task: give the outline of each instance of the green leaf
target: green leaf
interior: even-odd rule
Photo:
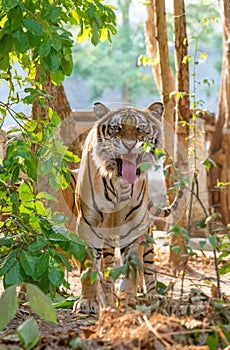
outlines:
[[[72,308],[72,307],[77,300],[80,298],[78,297],[71,296],[67,298],[60,301],[55,301],[51,304],[56,308],[63,308],[67,309]]]
[[[4,263],[0,268],[0,276],[4,275],[11,267],[14,263],[17,258],[18,254],[18,250],[14,250],[10,253],[9,254]]]
[[[37,279],[39,278],[47,271],[49,259],[49,250],[45,250],[47,251],[43,252],[41,256],[37,258],[36,265],[35,264],[34,274]]]
[[[23,283],[24,281],[24,280],[20,265],[18,260],[15,260],[12,266],[11,266],[10,270],[7,271],[4,277],[4,285],[6,286],[15,285],[19,285]]]
[[[35,268],[37,260],[37,257],[32,254],[29,252],[25,250],[22,250],[20,254],[20,259],[21,265],[23,268],[26,274],[36,279],[35,274]]]
[[[166,154],[162,149],[156,148],[155,153],[158,160],[162,158],[163,156],[164,158]]]
[[[206,245],[206,241],[204,240],[200,240],[199,242],[199,246],[201,250],[203,250],[205,245]]]
[[[50,257],[48,269],[48,277],[51,283],[55,285],[55,286],[59,286],[63,283],[64,279],[64,270],[63,266],[59,263],[58,264],[55,258]]]
[[[76,243],[71,241],[69,244],[69,249],[71,254],[73,254],[73,255],[78,261],[82,262],[84,259],[86,255],[86,250],[85,245]]]
[[[230,261],[228,261],[224,263],[224,265],[219,268],[219,271],[220,275],[223,275],[230,272]]]
[[[17,6],[18,4],[18,0],[10,0],[12,1],[6,0],[2,0],[2,5],[1,3],[2,10],[7,11],[8,11]]]
[[[218,346],[218,334],[216,333],[212,334],[211,334],[207,336],[206,341],[206,345],[208,345],[210,350],[216,350]]]
[[[51,47],[51,43],[49,39],[47,38],[45,38],[42,43],[39,49],[39,54],[41,57],[45,57],[46,56],[50,53]]]
[[[95,46],[99,43],[101,34],[100,29],[97,24],[96,22],[92,22],[92,36],[91,41],[94,46]]]
[[[173,246],[172,249],[174,252],[174,253],[179,254],[181,252],[182,248],[179,246]]]
[[[15,164],[12,168],[11,183],[13,185],[17,182],[19,181],[19,174],[20,168],[19,164]]]
[[[48,244],[48,240],[42,236],[39,236],[39,234],[36,238],[36,242],[35,242],[31,245],[29,247],[29,251],[34,254],[35,253],[39,252],[40,251]]]
[[[31,178],[33,181],[37,182],[37,169],[38,161],[36,157],[35,158],[33,154],[29,154],[31,155],[26,159],[25,160],[25,164],[27,168],[26,170],[29,178]]]
[[[72,271],[72,268],[69,262],[67,257],[62,253],[54,249],[52,249],[52,252],[56,260],[59,261],[59,262],[64,264],[67,270],[68,271]]]
[[[25,26],[28,30],[29,31],[34,34],[38,36],[41,36],[43,33],[42,26],[37,21],[30,19],[23,19],[23,22]]]
[[[24,322],[17,328],[17,332],[21,343],[24,345],[27,350],[29,350],[33,349],[38,342],[40,338],[40,335],[38,326],[36,320],[32,317],[31,317]]]
[[[91,270],[90,273],[90,282],[91,284],[95,283],[96,280],[98,275],[98,271],[96,270]]]
[[[53,156],[52,156],[47,159],[39,163],[39,172],[41,175],[45,175],[49,174],[51,169],[53,165],[54,160]]]
[[[52,241],[52,243],[64,242],[68,242],[69,240],[69,238],[63,234],[59,232],[54,232],[48,237],[49,241]]]
[[[158,280],[156,285],[157,293],[161,295],[165,295],[166,289],[167,291],[167,286],[163,283],[159,281]]]
[[[26,286],[27,298],[31,308],[36,312],[36,314],[44,319],[49,322],[57,323],[56,314],[55,309],[53,308],[51,303],[47,296],[35,285],[34,285],[27,283],[24,285]]]
[[[33,199],[34,197],[32,185],[27,182],[24,182],[20,185],[19,190],[19,197],[22,202],[27,201],[29,201]]]
[[[80,160],[80,158],[76,155],[71,152],[72,151],[66,150],[64,157],[65,160],[70,162],[74,162],[78,163]]]
[[[60,86],[65,77],[62,71],[63,70],[59,70],[56,72],[51,72],[50,75],[52,81],[54,85]]]
[[[208,238],[213,248],[216,249],[218,245],[218,241],[216,235],[212,235],[214,236],[211,236]]]
[[[16,286],[11,286],[6,289],[3,293],[0,299],[0,315],[2,315],[0,318],[0,330],[3,330],[8,324],[12,318],[16,315],[18,308],[18,301],[16,291]]]
[[[51,48],[50,52],[45,59],[45,61],[49,70],[52,70],[50,71],[54,72],[58,71],[59,68],[61,63],[62,55],[61,51],[59,52],[58,50],[58,52],[52,48]]]
[[[66,76],[70,76],[72,72],[73,68],[73,61],[72,56],[73,55],[69,54],[67,55],[66,55],[62,58],[61,62],[61,66],[63,71]]]
[[[207,171],[209,171],[211,167],[212,166],[217,167],[216,163],[211,159],[210,158],[206,158],[203,162],[202,164],[206,167]]]
[[[127,265],[123,265],[123,266],[116,267],[109,269],[108,268],[110,276],[112,277],[115,282],[120,276],[121,275],[125,275],[125,274],[127,271],[128,267]]]
[[[12,237],[4,237],[0,239],[0,247],[3,246],[10,246],[15,243],[15,239],[11,236]],[[0,229],[3,225],[4,227],[4,222],[0,222]]]
[[[4,34],[0,41],[0,49],[1,47],[0,53],[0,57],[4,57],[9,54],[9,53],[12,49],[13,43],[13,39],[11,35],[9,35],[5,34],[5,36]]]

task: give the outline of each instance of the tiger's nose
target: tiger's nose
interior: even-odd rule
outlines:
[[[122,140],[122,142],[125,147],[126,148],[130,151],[135,147],[136,143],[136,141],[132,140]]]

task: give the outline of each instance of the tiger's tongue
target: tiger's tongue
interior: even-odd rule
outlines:
[[[135,180],[136,176],[136,155],[134,154],[124,154],[122,157],[123,164],[122,165],[122,176],[125,181],[130,184],[133,184]]]

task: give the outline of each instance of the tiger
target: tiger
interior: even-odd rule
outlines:
[[[142,262],[147,296],[156,295],[156,281],[153,243],[145,241],[152,224],[153,216],[167,216],[177,208],[178,198],[174,200],[171,206],[164,208],[155,208],[148,186],[149,182],[148,171],[157,162],[155,150],[161,148],[163,143],[162,120],[164,109],[162,102],[154,102],[148,108],[126,107],[115,110],[111,110],[102,103],[96,102],[93,109],[98,120],[90,131],[86,139],[77,179],[76,192],[77,222],[76,230],[79,235],[92,249],[94,253],[94,263],[90,266],[84,263],[92,257],[88,254],[81,264],[81,272],[88,271],[81,280],[82,293],[80,298],[76,303],[74,308],[75,312],[92,313],[97,313],[99,305],[99,282],[91,283],[89,272],[96,266],[99,272],[103,260],[103,268],[107,269],[115,266],[114,254],[116,246],[120,248],[122,264],[126,264],[134,253]],[[138,278],[133,272],[122,276],[118,294],[129,303],[134,303],[136,299],[138,283]],[[114,286],[112,278],[108,276],[105,282],[105,293],[108,303],[113,302]],[[146,153],[146,144],[151,146],[150,151]],[[182,197],[184,190],[180,190],[178,196]],[[137,266],[137,274],[141,268]]]

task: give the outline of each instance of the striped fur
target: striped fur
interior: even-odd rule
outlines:
[[[76,169],[71,171],[71,175],[70,182],[69,186],[64,190],[59,190],[57,194],[57,211],[64,214],[68,219],[66,223],[66,227],[70,230],[74,231],[76,230],[76,226],[77,216],[78,215],[77,210],[76,203],[75,199],[76,193],[75,194],[76,189],[78,170]]]
[[[154,103],[146,109],[141,109],[130,107],[112,111],[98,102],[94,107],[95,113],[100,119],[88,134],[82,156],[77,183],[77,196],[76,200],[78,212],[77,229],[80,236],[94,248],[98,269],[103,256],[104,267],[114,267],[114,247],[120,246],[123,263],[127,262],[134,251],[143,263],[147,293],[150,295],[155,293],[155,275],[153,258],[154,254],[152,244],[145,244],[145,234],[148,233],[151,222],[153,216],[161,215],[166,216],[176,209],[177,202],[173,203],[171,207],[163,209],[154,208],[148,196],[148,173],[145,165],[156,163],[155,154],[155,148],[162,148],[162,135],[161,118],[164,106],[160,103]],[[76,309],[88,313],[97,311],[97,283],[91,284],[88,276],[82,282],[82,296],[76,305]],[[131,272],[128,277],[124,275],[120,287],[120,294],[125,296],[131,302],[135,301],[138,280]],[[107,289],[110,301],[113,290],[111,278],[107,278]],[[151,151],[147,153],[144,149],[146,142],[152,145]],[[85,269],[83,262],[81,268]]]

